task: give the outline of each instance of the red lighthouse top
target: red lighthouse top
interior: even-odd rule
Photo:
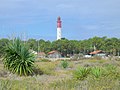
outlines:
[[[60,15],[57,19],[57,28],[61,28],[61,20]]]

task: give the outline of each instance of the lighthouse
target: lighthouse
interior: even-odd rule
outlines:
[[[61,18],[59,16],[57,19],[57,40],[61,39]]]

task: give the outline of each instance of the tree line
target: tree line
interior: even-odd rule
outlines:
[[[51,41],[46,41],[42,39],[38,40],[34,39],[30,39],[26,41],[22,41],[28,45],[29,49],[31,49],[37,52],[45,52],[46,54],[51,51],[54,50],[56,50],[60,52],[63,56],[67,57],[69,55],[77,54],[81,53],[84,54],[88,54],[93,51],[96,50],[102,50],[111,55],[115,55],[119,56],[120,54],[120,38],[114,38],[116,37],[111,38],[103,37],[99,37],[95,36],[95,37],[84,40],[70,40],[63,38],[61,40]],[[3,38],[1,39],[0,40],[0,54],[1,56],[4,52],[4,48],[5,46],[9,41],[9,39]]]

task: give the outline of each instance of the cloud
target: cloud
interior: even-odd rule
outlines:
[[[63,28],[66,32],[65,33],[69,35],[68,33],[68,29],[72,35],[73,31],[73,30],[77,32],[78,31],[83,33],[82,29],[86,31],[95,31],[96,29],[96,32],[102,30],[106,32],[107,33],[109,29],[111,33],[113,31],[111,30],[116,30],[117,34],[119,32],[120,20],[120,4],[119,6],[120,0],[0,0],[0,26],[3,25],[7,27],[11,26],[16,26],[16,25],[27,28],[27,26],[33,26],[33,28],[38,28],[41,26],[46,26],[46,22],[48,26],[49,27],[53,27],[50,29],[54,29],[55,28],[54,25],[55,25],[57,16],[61,16],[63,21]],[[42,29],[47,31],[48,27],[47,29],[43,27],[42,28]]]
[[[4,0],[0,0],[0,16],[6,17],[23,16],[29,16],[44,15],[48,14],[51,15],[57,15],[57,13],[60,13],[61,15],[65,15],[67,16],[69,14],[73,15],[77,14],[79,17],[79,15],[83,17],[89,17],[93,16],[98,17],[104,17],[111,16],[109,17],[120,15],[120,4],[119,6],[120,0],[96,0],[90,0],[92,1],[86,0],[70,0],[72,1],[66,0],[63,1],[59,0],[49,0],[51,1],[45,0],[44,1],[38,0]]]

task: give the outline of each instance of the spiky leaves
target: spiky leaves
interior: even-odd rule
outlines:
[[[73,72],[74,78],[79,80],[83,80],[87,77],[90,72],[90,68],[80,67],[78,69]]]
[[[22,75],[26,75],[26,76],[33,73],[33,69],[35,57],[34,57],[33,53],[30,52],[26,45],[22,42],[20,38],[16,38],[11,41],[9,41],[9,42],[6,46],[6,48],[3,60],[4,65],[6,69],[13,73],[15,73],[21,76]]]

